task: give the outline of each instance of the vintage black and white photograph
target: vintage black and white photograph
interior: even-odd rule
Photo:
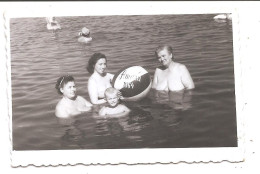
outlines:
[[[238,130],[236,106],[235,73],[234,68],[233,13],[211,13],[209,14],[181,14],[115,15],[61,16],[22,17],[14,17],[9,19],[10,35],[11,123],[12,151],[17,152],[37,151],[41,152],[51,150],[59,151],[74,150],[123,150],[178,149],[227,148],[238,147]]]

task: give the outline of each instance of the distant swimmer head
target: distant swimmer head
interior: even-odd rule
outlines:
[[[90,30],[88,28],[84,27],[83,26],[81,33],[80,31],[79,35],[85,37],[89,37],[90,35]]]

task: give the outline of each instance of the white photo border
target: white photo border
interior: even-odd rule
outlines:
[[[232,6],[231,2],[227,3],[191,2],[158,2],[154,1],[152,2],[41,2],[37,3],[27,2],[29,3],[22,2],[14,4],[13,8],[6,10],[4,14],[6,42],[7,83],[8,103],[8,115],[10,136],[11,165],[15,167],[32,165],[39,166],[47,166],[84,164],[88,165],[95,164],[137,164],[160,163],[175,163],[184,162],[188,163],[199,162],[220,162],[224,161],[235,162],[240,162],[244,161],[244,144],[245,140],[244,133],[244,114],[243,110],[245,103],[243,96],[242,81],[242,77],[241,55],[240,51],[241,45],[240,37],[239,10]],[[63,16],[87,16],[110,15],[136,15],[177,14],[220,14],[222,13],[232,13],[233,41],[235,83],[237,127],[238,147],[199,148],[167,148],[145,149],[110,149],[88,150],[50,150],[28,151],[12,151],[12,108],[11,73],[10,40],[10,18],[30,17]]]

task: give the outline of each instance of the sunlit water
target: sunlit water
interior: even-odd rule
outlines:
[[[130,16],[68,17],[57,17],[62,29],[54,33],[46,29],[46,22],[44,18],[23,18],[11,19],[11,72],[12,94],[13,150],[79,149],[137,148],[167,148],[202,147],[228,147],[237,146],[236,115],[235,103],[232,22],[228,21],[217,22],[213,20],[214,15],[176,15]],[[129,116],[118,118],[101,118],[97,116],[98,106],[94,107],[91,112],[83,114],[67,120],[59,120],[54,116],[55,107],[61,96],[57,94],[54,87],[57,79],[62,75],[69,74],[75,77],[78,94],[89,100],[87,89],[87,83],[90,75],[86,70],[87,61],[94,52],[103,52],[108,58],[108,72],[115,73],[124,66],[139,65],[143,67],[153,76],[155,69],[159,64],[154,55],[154,51],[157,46],[165,43],[173,46],[174,50],[175,61],[185,64],[188,68],[196,86],[195,90],[186,92],[170,93],[151,91],[147,97],[141,101],[124,103],[132,110]],[[77,42],[78,33],[84,25],[90,29],[93,40],[90,44],[81,44]]]

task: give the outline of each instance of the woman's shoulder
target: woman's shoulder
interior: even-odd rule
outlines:
[[[114,76],[114,74],[108,73],[105,75],[110,78],[113,78]]]
[[[59,100],[56,106],[56,109],[59,108],[64,105],[64,102],[63,98]]]
[[[96,81],[97,78],[94,73],[89,77],[89,81],[88,79],[89,83],[91,81]]]
[[[77,95],[77,100],[86,100],[81,96]]]
[[[185,65],[177,62],[174,62],[176,67],[182,68],[186,66]]]
[[[173,63],[175,64],[171,64],[170,67],[171,70],[176,70],[180,71],[186,68],[187,67],[183,64],[176,62]]]

